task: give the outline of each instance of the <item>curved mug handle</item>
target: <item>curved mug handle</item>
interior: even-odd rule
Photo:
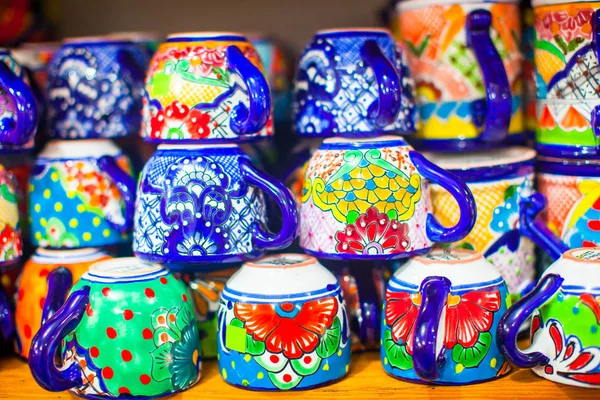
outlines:
[[[4,118],[0,120],[0,143],[7,145],[24,145],[29,141],[34,133],[38,120],[37,100],[31,89],[25,82],[15,75],[9,67],[4,62],[0,61],[0,86],[11,98],[14,103],[16,111],[16,122],[12,119]]]
[[[468,186],[459,178],[455,175],[443,169],[432,163],[421,154],[415,151],[410,151],[409,156],[419,173],[425,178],[439,185],[449,192],[455,199],[459,206],[460,216],[458,222],[452,227],[445,227],[440,224],[431,213],[427,217],[427,221],[426,232],[429,239],[434,242],[454,242],[463,239],[473,228],[476,222],[477,212],[475,200]]]
[[[385,127],[395,122],[397,116],[401,106],[401,85],[402,79],[401,74],[388,59],[383,53],[378,44],[372,40],[368,40],[363,45],[361,49],[361,54],[366,63],[371,67],[376,78],[378,93],[378,101],[372,103],[368,111],[369,118],[374,125],[380,128]]]
[[[14,332],[14,323],[13,312],[9,302],[8,296],[4,293],[4,289],[0,286],[0,339],[7,341],[11,338]]]
[[[520,350],[517,345],[517,336],[521,327],[532,314],[537,309],[554,296],[559,289],[564,279],[559,274],[546,274],[539,282],[535,288],[510,307],[506,314],[500,320],[497,331],[497,339],[501,351],[508,360],[517,367],[524,368],[529,368],[546,364],[550,361],[548,357],[539,352],[525,353]]]
[[[489,30],[492,19],[491,13],[483,8],[469,12],[466,23],[467,45],[473,49],[483,75],[487,99],[487,107],[485,122],[485,128],[479,137],[483,142],[500,142],[507,138],[512,112],[512,96],[506,70],[502,60],[490,36]],[[482,112],[480,104],[474,104],[473,111],[474,117]]]
[[[527,197],[521,198],[519,201],[520,230],[523,235],[531,240],[556,261],[564,254],[570,248],[556,236],[545,224],[538,215],[545,207],[546,203],[544,195],[540,193],[535,193]]]
[[[89,285],[71,293],[65,303],[40,329],[33,339],[28,361],[33,377],[41,387],[49,391],[63,391],[82,385],[81,373],[78,365],[74,362],[65,368],[59,368],[55,363],[55,355],[60,348],[62,339],[75,329],[83,317],[89,301]]]
[[[47,296],[43,307],[41,325],[45,324],[48,319],[52,317],[56,312],[65,302],[65,296],[73,285],[73,278],[70,270],[62,266],[50,272],[47,277],[47,284],[48,288],[47,292]]]
[[[415,324],[413,342],[413,364],[415,372],[421,379],[428,381],[433,381],[438,378],[436,346],[439,324],[447,299],[451,286],[451,281],[444,277],[434,276],[425,279],[421,285],[420,292],[422,301]]]
[[[249,109],[245,104],[241,103],[235,105],[232,111],[230,125],[234,133],[240,135],[253,134],[258,132],[264,128],[270,116],[271,110],[271,98],[268,84],[262,72],[246,58],[242,52],[238,47],[232,45],[227,48],[226,53],[227,63],[230,70],[241,77],[247,88],[249,100]]]
[[[122,197],[125,204],[124,217],[124,224],[117,224],[111,221],[108,222],[122,232],[126,232],[132,227],[135,208],[136,183],[133,177],[126,172],[119,166],[114,157],[110,156],[102,156],[96,161],[101,170],[107,173],[115,183]]]
[[[273,250],[287,248],[297,236],[299,218],[295,199],[287,187],[278,181],[253,166],[250,160],[244,158],[240,160],[240,169],[243,180],[249,184],[257,187],[265,193],[272,197],[282,213],[282,226],[279,232],[275,234],[266,231],[260,226],[256,225],[256,234],[253,239],[254,244],[259,248],[266,250]]]

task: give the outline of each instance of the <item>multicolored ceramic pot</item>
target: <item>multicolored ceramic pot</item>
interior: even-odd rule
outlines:
[[[378,260],[405,258],[426,252],[436,243],[449,243],[463,239],[472,229],[476,221],[476,207],[474,199],[466,184],[453,174],[445,171],[430,162],[398,136],[385,136],[371,139],[352,139],[334,138],[326,139],[310,160],[306,169],[300,214],[300,245],[304,250],[317,257],[339,259]],[[447,189],[458,203],[460,217],[455,225],[445,228],[431,215],[433,211],[429,189],[429,180]]]
[[[295,80],[294,101],[295,127],[298,134],[305,136],[330,137],[373,137],[386,133],[409,134],[415,131],[418,120],[414,94],[413,82],[402,51],[388,30],[372,28],[350,28],[346,29],[319,31],[308,45],[300,59]]]
[[[381,357],[384,370],[389,374],[400,379],[417,383],[449,385],[462,385],[497,379],[511,370],[499,350],[496,332],[500,319],[510,305],[510,299],[506,285],[497,270],[487,262],[480,253],[461,249],[444,250],[437,249],[424,256],[415,257],[399,268],[391,279],[386,292],[382,325],[382,337]]]
[[[23,244],[21,234],[18,204],[18,198],[17,183],[12,174],[3,167],[5,166],[0,165],[0,265],[5,264],[9,264],[18,261],[22,255],[23,249]]]
[[[16,309],[15,314],[16,330],[15,349],[18,355],[24,358],[28,357],[32,339],[38,331],[43,322],[56,311],[62,304],[66,295],[72,284],[76,283],[82,275],[86,272],[93,263],[110,258],[109,254],[94,248],[67,250],[50,250],[38,248],[35,253],[26,263],[20,276],[18,285],[19,289],[16,298]],[[48,301],[51,273],[61,267],[66,268],[69,276],[64,289],[63,297],[56,295],[57,300],[55,305]]]
[[[135,198],[135,182],[132,176],[131,164],[127,156],[113,143],[107,139],[91,139],[83,141],[71,141],[55,140],[48,143],[36,159],[32,172],[29,191],[29,215],[31,219],[31,238],[34,245],[47,248],[65,248],[98,247],[119,244],[127,241],[132,227]]]
[[[483,253],[489,262],[497,268],[507,284],[510,293],[517,298],[535,284],[535,254],[534,243],[526,235],[522,226],[527,223],[523,220],[520,212],[521,202],[533,193],[535,151],[524,147],[513,147],[505,149],[456,154],[442,153],[423,153],[427,158],[442,168],[455,174],[466,182],[475,199],[477,210],[477,221],[473,229],[465,238],[449,245],[450,247],[474,250]],[[434,216],[443,226],[451,226],[457,223],[459,216],[459,208],[455,199],[444,188],[434,184],[431,188]]]
[[[45,390],[56,391],[69,390],[78,396],[91,399],[104,398],[119,398],[146,399],[171,395],[193,386],[201,377],[200,344],[194,310],[185,285],[160,265],[146,263],[134,258],[120,258],[95,263],[72,289],[65,303],[42,327],[32,342],[29,363],[34,378]],[[61,348],[62,367],[56,366],[54,354]]]
[[[600,248],[580,248],[568,251],[546,271],[535,289],[511,307],[502,319],[498,329],[498,341],[505,357],[512,363],[521,368],[532,368],[537,375],[552,381],[570,385],[600,389]],[[517,333],[521,325],[531,317],[531,347],[523,351],[516,345]]]
[[[18,152],[32,149],[38,121],[38,108],[36,96],[29,85],[30,81],[25,71],[15,60],[7,49],[0,48],[0,144],[0,153]]]
[[[228,383],[238,387],[256,390],[296,390],[322,386],[344,377],[348,373],[351,351],[347,312],[341,290],[336,278],[313,257],[299,254],[281,254],[266,257],[255,262],[245,263],[237,273],[228,281],[222,294],[219,318],[218,344],[219,348],[219,368],[222,378]]]
[[[198,270],[193,264],[227,263],[241,261],[258,257],[266,251],[287,248],[295,238],[297,233],[298,217],[293,197],[283,184],[254,167],[249,157],[236,145],[161,145],[145,166],[140,179],[136,205],[133,249],[137,257],[150,261],[168,263],[171,270],[193,272]],[[282,226],[278,233],[270,233],[266,227],[267,217],[263,193],[271,197],[281,210]]]
[[[415,79],[420,107],[421,127],[415,137],[415,144],[431,151],[450,151],[471,150],[497,147],[499,143],[521,142],[523,138],[523,113],[521,105],[521,76],[522,56],[520,52],[521,26],[518,1],[514,0],[470,0],[458,2],[451,0],[437,0],[430,1],[410,0],[397,2],[401,41],[406,45],[409,63]]]
[[[272,135],[271,99],[267,82],[263,75],[261,61],[253,46],[242,34],[221,32],[197,32],[170,35],[158,49],[152,60],[147,74],[141,135],[144,139],[155,142],[194,143],[198,142],[231,143],[260,139]]]
[[[148,63],[147,52],[141,47],[125,38],[104,37],[87,37],[66,39],[48,67],[48,101],[49,135],[54,138],[65,139],[116,138],[139,132],[141,121],[141,111],[145,70]]]

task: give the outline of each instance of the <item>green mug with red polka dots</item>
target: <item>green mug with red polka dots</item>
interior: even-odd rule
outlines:
[[[41,328],[33,340],[29,358],[29,364],[34,378],[45,389],[51,391],[68,390],[78,396],[92,399],[117,397],[138,398],[156,398],[180,392],[194,385],[201,377],[200,343],[196,317],[185,285],[160,265],[144,262],[135,258],[118,258],[94,263],[72,289],[65,303]],[[56,364],[56,353],[60,348],[62,366]],[[49,293],[60,292],[60,288],[49,287]]]

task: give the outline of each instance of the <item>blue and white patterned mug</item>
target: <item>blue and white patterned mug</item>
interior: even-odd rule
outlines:
[[[149,62],[148,53],[140,46],[128,40],[112,37],[84,37],[65,40],[50,64],[48,70],[48,116],[49,136],[64,139],[114,138],[138,133],[140,129],[145,70]]]
[[[255,258],[261,255],[267,250],[282,249],[290,245],[296,236],[298,223],[298,216],[293,196],[285,186],[254,167],[249,157],[236,145],[160,145],[157,151],[145,166],[139,183],[134,222],[134,241],[133,248],[136,256],[145,260],[168,263],[171,270],[187,269],[185,264],[197,263],[233,262]],[[283,223],[280,231],[274,235],[265,229],[267,217],[262,191],[271,196],[281,210]]]
[[[312,42],[308,45],[300,59],[297,74],[295,79],[294,108],[296,130],[300,135],[326,137],[336,136],[349,137],[369,137],[386,133],[409,134],[415,131],[418,118],[415,102],[414,85],[401,50],[389,31],[381,29],[352,29],[318,31]]]

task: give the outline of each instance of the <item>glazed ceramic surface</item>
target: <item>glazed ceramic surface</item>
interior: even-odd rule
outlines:
[[[4,166],[0,165],[0,265],[5,264],[9,264],[18,261],[22,255],[23,249],[23,244],[21,236],[18,203],[18,195],[17,182],[14,177]]]
[[[330,383],[345,376],[349,368],[351,351],[347,311],[337,279],[313,257],[299,254],[281,254],[266,257],[255,262],[246,263],[227,283],[223,292],[219,312],[219,330],[218,337],[220,374],[226,382],[239,387],[257,390],[282,390],[305,389]]]
[[[110,258],[109,254],[94,248],[67,250],[50,250],[38,248],[32,257],[27,261],[19,278],[15,315],[16,331],[15,347],[17,354],[24,358],[28,357],[32,339],[40,328],[49,287],[47,281],[49,274],[60,267],[67,268],[71,274],[71,282],[76,283],[92,264],[98,261]]]
[[[0,94],[0,101],[2,105],[0,109],[0,153],[8,153],[29,150],[33,148],[38,119],[38,111],[37,100],[33,91],[29,84],[29,78],[24,70],[15,60],[7,49],[0,48],[0,86],[2,90]]]
[[[464,154],[426,153],[424,155],[437,165],[455,174],[465,181],[474,196],[477,208],[477,221],[472,231],[462,240],[452,243],[449,247],[469,249],[483,253],[489,262],[496,267],[506,282],[510,293],[517,297],[533,284],[535,276],[535,260],[534,243],[522,233],[521,225],[527,221],[521,221],[520,210],[520,202],[533,192],[535,151],[521,147],[512,147],[504,150],[494,150]],[[431,189],[434,215],[443,226],[450,226],[456,224],[459,218],[459,208],[457,203],[447,191],[438,185],[432,185]]]
[[[259,139],[272,135],[271,102],[268,84],[262,73],[262,64],[253,46],[243,35],[235,33],[202,32],[176,34],[168,37],[166,42],[159,47],[152,60],[147,74],[141,135],[144,139],[157,142],[238,142]]]
[[[295,80],[294,99],[295,129],[298,134],[308,136],[330,137],[334,136],[347,137],[357,137],[376,136],[386,132],[390,133],[407,134],[415,131],[418,119],[415,102],[413,82],[402,52],[388,30],[377,29],[320,30],[308,45],[300,59]]]
[[[547,198],[547,209],[543,216],[544,220],[552,232],[558,236],[569,248],[588,247],[600,246],[600,163],[590,160],[575,160],[546,158],[539,161],[537,179],[539,192]]]
[[[536,77],[536,73],[534,57],[535,41],[534,14],[528,1],[522,3],[521,12],[523,26],[522,51],[523,55],[522,72],[522,86],[523,84],[522,94],[524,125],[527,141],[532,139],[537,128],[537,119],[536,102],[537,98]]]
[[[49,142],[36,159],[30,180],[29,195],[29,215],[31,219],[31,239],[34,245],[49,248],[63,248],[94,247],[118,244],[126,241],[131,231],[135,198],[135,182],[132,176],[130,159],[113,143],[108,138],[82,141],[68,141],[56,140]]]
[[[497,270],[487,262],[480,253],[459,249],[447,250],[437,249],[424,256],[415,257],[399,268],[389,282],[386,294],[382,322],[382,337],[381,357],[384,369],[388,374],[401,379],[419,383],[453,385],[468,384],[495,379],[509,372],[510,368],[499,351],[496,336],[496,329],[501,317],[510,305],[507,287]]]
[[[131,31],[129,32],[114,32],[109,36],[120,38],[124,38],[142,47],[146,53],[148,62],[152,58],[155,52],[162,41],[163,37],[159,33],[151,31]]]
[[[29,239],[29,226],[28,203],[28,193],[29,181],[33,163],[33,159],[30,155],[16,154],[5,155],[0,158],[0,164],[3,165],[14,183],[15,195],[16,195],[19,214],[19,224],[21,231],[21,238],[27,243]]]
[[[124,39],[105,37],[86,37],[66,39],[48,67],[48,115],[49,135],[54,138],[66,139],[113,138],[137,133],[140,129],[142,100],[145,71],[148,61],[147,53],[138,45]]]
[[[404,258],[430,250],[434,242],[453,242],[464,238],[473,227],[476,219],[475,201],[467,186],[455,176],[440,169],[411,148],[401,137],[385,136],[377,139],[326,139],[310,160],[306,169],[300,214],[300,246],[306,251],[318,257],[353,259],[385,259]],[[431,214],[432,208],[428,180],[436,182],[452,193],[460,206],[460,218],[453,227],[442,227]]]
[[[555,382],[583,387],[600,388],[600,281],[600,248],[580,248],[568,251],[545,272],[538,285],[533,291],[515,304],[503,318],[498,329],[499,342],[507,359],[517,366],[523,368],[533,368],[534,372],[540,376]],[[531,347],[523,351],[516,346],[516,333],[523,322],[532,316],[531,323]]]
[[[421,127],[415,137],[416,143],[428,150],[449,151],[492,148],[503,142],[521,142],[524,129],[521,102],[521,23],[517,1],[469,1],[463,2],[410,0],[398,2],[398,10],[401,41],[406,45],[409,64],[414,75],[420,107]]]
[[[139,185],[136,207],[133,250],[137,256],[147,260],[171,263],[170,268],[181,268],[177,264],[197,263],[234,262],[257,257],[269,249],[286,248],[296,236],[298,218],[293,197],[284,185],[254,167],[248,156],[235,145],[180,146],[162,145],[144,167]],[[263,193],[269,195],[279,207],[283,216],[282,228],[277,234],[271,234],[266,229],[266,212]]]
[[[134,258],[121,258],[94,263],[72,289],[64,305],[44,324],[32,343],[29,364],[35,379],[43,388],[53,391],[69,390],[78,396],[90,398],[113,398],[127,396],[131,398],[145,398],[166,396],[186,389],[195,384],[200,378],[200,344],[194,310],[185,285],[161,266],[140,261]],[[61,351],[63,367],[58,369],[52,356],[59,347]]]

